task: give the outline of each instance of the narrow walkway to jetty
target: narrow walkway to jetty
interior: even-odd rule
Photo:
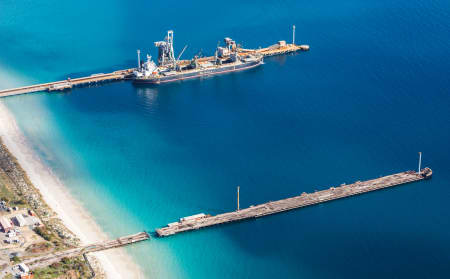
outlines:
[[[82,255],[87,253],[101,251],[120,247],[128,245],[134,243],[150,239],[150,235],[146,232],[141,232],[139,233],[122,237],[116,239],[75,248],[57,252],[50,253],[46,255],[32,258],[22,261],[32,269],[39,267],[43,267],[59,261],[64,257],[68,257],[68,258]]]
[[[104,82],[123,80],[129,77],[132,73],[134,69],[126,69],[124,70],[120,70],[105,74],[103,73],[98,74],[94,74],[90,76],[71,79],[69,78],[66,80],[53,82],[34,85],[21,87],[12,89],[0,90],[0,97],[4,97],[17,95],[30,93],[42,91],[61,91],[75,87]]]
[[[358,181],[352,184],[346,185],[344,184],[338,187],[332,187],[328,189],[312,193],[304,193],[298,196],[277,201],[270,202],[235,211],[212,216],[201,214],[194,215],[189,217],[181,218],[179,222],[170,223],[165,227],[156,230],[157,235],[161,237],[168,236],[183,232],[226,223],[265,216],[329,201],[386,188],[430,178],[432,174],[431,168],[424,168],[420,173],[412,171],[408,171],[382,177],[375,179],[362,182]]]

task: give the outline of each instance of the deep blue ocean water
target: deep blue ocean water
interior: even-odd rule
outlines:
[[[77,89],[65,94],[41,93],[8,98],[1,100],[14,112],[21,128],[36,150],[111,237],[160,227],[181,217],[201,212],[215,214],[236,209],[236,186],[240,185],[242,207],[347,183],[416,168],[418,151],[423,151],[423,164],[434,170],[433,180],[398,187],[251,221],[221,226],[140,244],[126,248],[151,278],[447,278],[450,271],[450,109],[450,2],[446,1],[242,1],[214,2],[206,1],[177,2],[153,1],[22,1],[2,0],[0,4],[0,68],[22,78],[22,85],[115,70],[135,66],[135,49],[156,55],[152,42],[161,39],[169,28],[175,31],[176,52],[189,45],[183,57],[188,58],[200,51],[211,56],[218,41],[228,35],[246,47],[266,46],[282,39],[291,40],[291,24],[297,25],[297,42],[311,45],[309,52],[266,59],[262,67],[245,72],[155,87],[135,87],[129,82],[112,83],[105,86]]]

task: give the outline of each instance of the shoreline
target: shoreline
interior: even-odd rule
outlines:
[[[20,166],[24,171],[28,177],[32,186],[40,193],[43,200],[56,214],[56,217],[60,219],[63,225],[78,238],[83,245],[108,239],[106,234],[102,230],[79,201],[72,196],[69,190],[45,164],[32,149],[27,140],[18,127],[13,115],[2,101],[0,101],[0,136],[6,149],[16,158]],[[116,249],[112,251],[97,252],[88,256],[95,258],[94,262],[99,262],[103,274],[97,274],[96,278],[106,277],[107,278],[143,278],[143,274],[140,268],[126,252],[122,249]]]

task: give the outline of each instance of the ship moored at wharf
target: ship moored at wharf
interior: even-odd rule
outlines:
[[[172,30],[168,31],[167,35],[163,41],[154,42],[158,50],[158,55],[157,64],[151,60],[151,56],[147,55],[147,61],[142,63],[140,57],[140,50],[138,50],[138,65],[133,78],[135,84],[140,84],[144,83],[157,84],[189,79],[241,71],[257,67],[263,64],[263,57],[291,53],[301,50],[309,50],[309,45],[295,45],[295,26],[293,26],[292,44],[287,44],[286,41],[280,41],[276,44],[265,48],[253,49],[245,49],[235,43],[235,41],[228,37],[224,39],[225,46],[217,46],[214,56],[206,57],[201,57],[195,56],[190,60],[180,60],[181,56],[187,47],[186,45],[176,59],[173,48],[174,38],[174,34]]]
[[[156,230],[157,235],[161,237],[169,236],[179,233],[227,223],[256,218],[279,213],[295,209],[361,194],[387,188],[431,178],[433,171],[429,168],[420,169],[420,162],[419,164],[419,171],[407,171],[374,179],[361,182],[361,180],[349,185],[344,184],[324,190],[311,193],[303,193],[298,196],[248,207],[244,209],[240,209],[239,204],[239,186],[238,189],[238,203],[237,210],[212,216],[211,215],[202,213],[182,218],[177,222],[170,223],[166,226]]]
[[[155,42],[155,45],[158,49],[158,65],[151,60],[151,56],[147,55],[147,62],[140,64],[140,52],[138,49],[138,67],[134,74],[134,83],[137,84],[145,83],[156,84],[172,82],[181,80],[198,78],[202,77],[228,73],[250,69],[260,66],[263,62],[263,55],[259,53],[247,53],[243,54],[239,52],[235,41],[230,38],[224,38],[225,47],[218,46],[215,52],[215,56],[200,58],[197,56],[190,60],[179,60],[187,46],[185,46],[182,52],[175,58],[173,47],[173,31],[169,30],[164,40]]]

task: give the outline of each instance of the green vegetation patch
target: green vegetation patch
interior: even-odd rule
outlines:
[[[60,262],[54,263],[47,267],[34,270],[34,279],[52,279],[60,277],[61,278],[74,278],[87,279],[92,277],[92,274],[87,264],[82,257],[76,257],[72,258],[63,258]]]
[[[43,240],[49,241],[53,240],[55,237],[55,235],[44,227],[37,227],[33,229],[35,230],[34,231],[43,238],[45,239]]]
[[[12,207],[17,206],[21,208],[25,207],[29,208],[29,206],[25,199],[24,199],[22,194],[20,193],[15,194],[12,187],[13,187],[13,181],[9,178],[7,174],[4,170],[0,168],[0,200],[3,200],[7,202],[8,206]]]
[[[31,253],[40,253],[47,252],[52,249],[52,244],[48,242],[42,242],[40,243],[36,243],[29,246],[24,250],[28,252]]]
[[[14,201],[16,197],[10,187],[10,185],[13,183],[2,169],[0,169],[0,199],[5,201],[7,202]]]

